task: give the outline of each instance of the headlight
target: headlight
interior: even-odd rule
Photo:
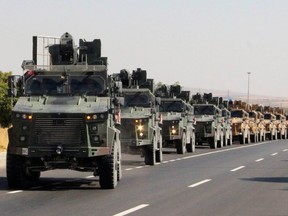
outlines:
[[[28,120],[32,120],[33,116],[32,118],[32,114],[24,113],[16,113],[15,116],[16,119]]]
[[[92,114],[87,114],[85,117],[86,121],[103,121],[107,119],[108,117],[108,113],[96,113]]]
[[[137,138],[142,139],[146,139],[148,134],[148,123],[147,125],[148,119],[137,119],[133,122],[135,122],[135,128],[137,136]]]
[[[178,135],[178,130],[176,126],[174,125],[173,124],[170,128],[170,134],[173,135]]]

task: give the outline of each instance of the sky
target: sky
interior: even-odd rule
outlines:
[[[6,72],[11,71],[15,74],[22,74],[21,64],[23,59],[32,59],[32,36],[39,35],[60,37],[63,33],[68,32],[73,36],[77,45],[80,38],[90,41],[94,39],[101,39],[102,45],[102,56],[108,57],[108,74],[116,73],[125,68],[131,71],[140,68],[147,70],[148,77],[162,83],[171,84],[178,82],[184,87],[204,89],[210,89],[241,92],[246,93],[248,89],[248,76],[247,72],[251,72],[249,79],[250,94],[287,97],[288,67],[288,0],[104,0],[84,0],[0,0],[0,71]]]

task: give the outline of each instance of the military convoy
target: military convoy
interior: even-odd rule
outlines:
[[[233,144],[233,140],[239,140],[241,144],[277,139],[286,139],[288,130],[288,118],[281,109],[275,109],[258,105],[251,106],[240,101],[225,101],[218,97],[212,97],[211,93],[202,95],[198,93],[190,98],[190,91],[182,91],[181,86],[177,84],[168,86],[159,83],[156,89],[153,79],[148,79],[146,71],[139,68],[131,73],[124,69],[117,73],[108,76],[107,67],[107,58],[101,56],[101,39],[90,41],[80,39],[78,48],[74,43],[73,37],[67,31],[59,38],[48,39],[49,43],[42,47],[47,51],[43,58],[42,64],[37,64],[39,60],[39,36],[33,36],[33,60],[26,60],[22,62],[23,76],[14,75],[9,77],[8,83],[10,97],[17,97],[17,101],[12,110],[12,127],[8,130],[9,140],[6,165],[7,179],[9,188],[23,188],[28,187],[39,180],[42,171],[57,169],[70,169],[78,171],[93,172],[94,176],[99,176],[99,183],[102,189],[112,189],[116,187],[122,176],[121,156],[123,152],[140,154],[144,159],[145,165],[154,165],[161,162],[163,158],[163,148],[175,148],[178,155],[195,151],[195,145],[202,145],[206,144],[213,149]]]

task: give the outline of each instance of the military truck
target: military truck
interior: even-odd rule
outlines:
[[[271,140],[277,140],[278,138],[277,128],[276,123],[276,117],[273,113],[273,108],[269,106],[265,106],[264,109],[264,117],[266,133],[266,139]]]
[[[265,130],[264,129],[264,128],[259,127],[258,121],[259,123],[259,117],[258,117],[259,115],[257,111],[255,110],[251,110],[248,112],[249,118],[249,123],[250,133],[250,137],[251,141],[255,143],[259,142],[260,130],[261,129]],[[262,133],[263,135],[263,132]]]
[[[195,138],[194,117],[194,112],[193,108],[189,103],[190,91],[181,91],[181,85],[171,85],[169,90],[166,85],[162,85],[155,91],[155,95],[161,97],[160,110],[161,115],[163,121],[161,125],[162,130],[163,148],[176,148],[177,154],[183,154],[187,152],[195,152]]]
[[[229,110],[231,111],[232,123],[232,129],[233,139],[235,140],[239,140],[240,144],[250,143],[251,142],[250,137],[250,132],[249,119],[249,115],[245,110],[243,106],[246,106],[244,105],[243,105],[242,101],[230,101],[229,104]]]
[[[15,97],[18,89],[19,98],[12,111],[12,126],[9,130],[9,141],[7,153],[7,162],[6,166],[8,186],[12,188],[23,188],[28,187],[39,180],[42,171],[57,169],[68,169],[92,172],[95,176],[99,176],[99,182],[102,189],[111,189],[115,188],[122,175],[120,146],[120,131],[115,127],[119,108],[112,97],[115,92],[112,83],[107,74],[107,58],[101,56],[101,42],[99,38],[90,42],[80,39],[78,48],[76,47],[72,36],[66,32],[61,37],[58,43],[48,44],[48,56],[51,60],[49,64],[40,66],[37,62],[39,40],[37,36],[33,36],[33,60],[23,62],[24,75],[20,77],[12,76],[9,79],[10,88],[9,92]]]
[[[279,139],[287,139],[287,132],[286,119],[285,115],[284,115],[280,113],[275,113],[276,117],[276,125]]]
[[[225,106],[222,106],[222,115],[223,119],[222,121],[222,125],[224,132],[224,138],[223,145],[225,146],[234,144],[233,143],[232,126],[231,113]],[[224,105],[224,103],[222,104]]]
[[[192,96],[192,100],[191,103],[193,104],[196,123],[195,127],[196,145],[201,145],[204,143],[208,143],[212,149],[219,147],[223,147],[224,134],[224,130],[222,124],[224,120],[222,116],[222,110],[213,104],[213,98],[211,93],[207,94],[205,92],[203,96],[198,93]]]
[[[162,162],[162,135],[161,128],[159,125],[160,121],[159,108],[159,102],[153,93],[153,79],[147,79],[147,71],[137,68],[131,75],[129,71],[124,69],[118,74],[114,74],[115,79],[122,81],[122,95],[124,99],[121,109],[121,125],[119,128],[121,131],[121,143],[123,152],[141,154],[144,158],[145,165],[154,165],[158,162]]]

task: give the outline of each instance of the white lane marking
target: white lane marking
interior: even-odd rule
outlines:
[[[86,176],[87,180],[88,179],[96,177],[92,175],[90,176]]]
[[[271,143],[268,141],[264,141],[266,142],[263,142],[251,145],[243,146],[232,148],[226,149],[210,152],[200,154],[196,155],[186,156],[188,157],[183,157],[183,159],[187,159],[199,157],[213,154],[224,152],[231,151],[244,148],[248,148],[256,146]],[[174,162],[177,160],[170,160],[168,161],[163,161],[162,164],[168,163],[170,162]],[[134,169],[134,168],[126,168],[125,171],[135,170]],[[288,149],[287,150],[288,152]]]
[[[140,169],[144,167],[145,166],[138,166],[134,168],[139,169]]]
[[[229,171],[234,172],[244,168],[246,166],[242,166],[238,167]]]
[[[139,210],[148,206],[150,205],[148,204],[142,204],[140,205],[139,205],[135,207],[119,213],[114,215],[115,216],[123,216]]]
[[[211,179],[208,179],[201,181],[197,183],[193,184],[187,187],[191,187],[190,188],[196,187],[203,184],[208,182],[212,180]]]
[[[14,191],[11,191],[6,194],[12,194],[19,193],[23,192],[23,190],[18,190]]]
[[[175,160],[179,161],[183,159],[182,158],[178,158]]]
[[[260,159],[255,160],[255,162],[259,162],[264,160],[264,158],[260,158]]]
[[[271,156],[274,156],[278,154],[279,153],[275,153],[271,154]]]
[[[288,149],[284,149],[283,152],[284,152],[288,151]]]

